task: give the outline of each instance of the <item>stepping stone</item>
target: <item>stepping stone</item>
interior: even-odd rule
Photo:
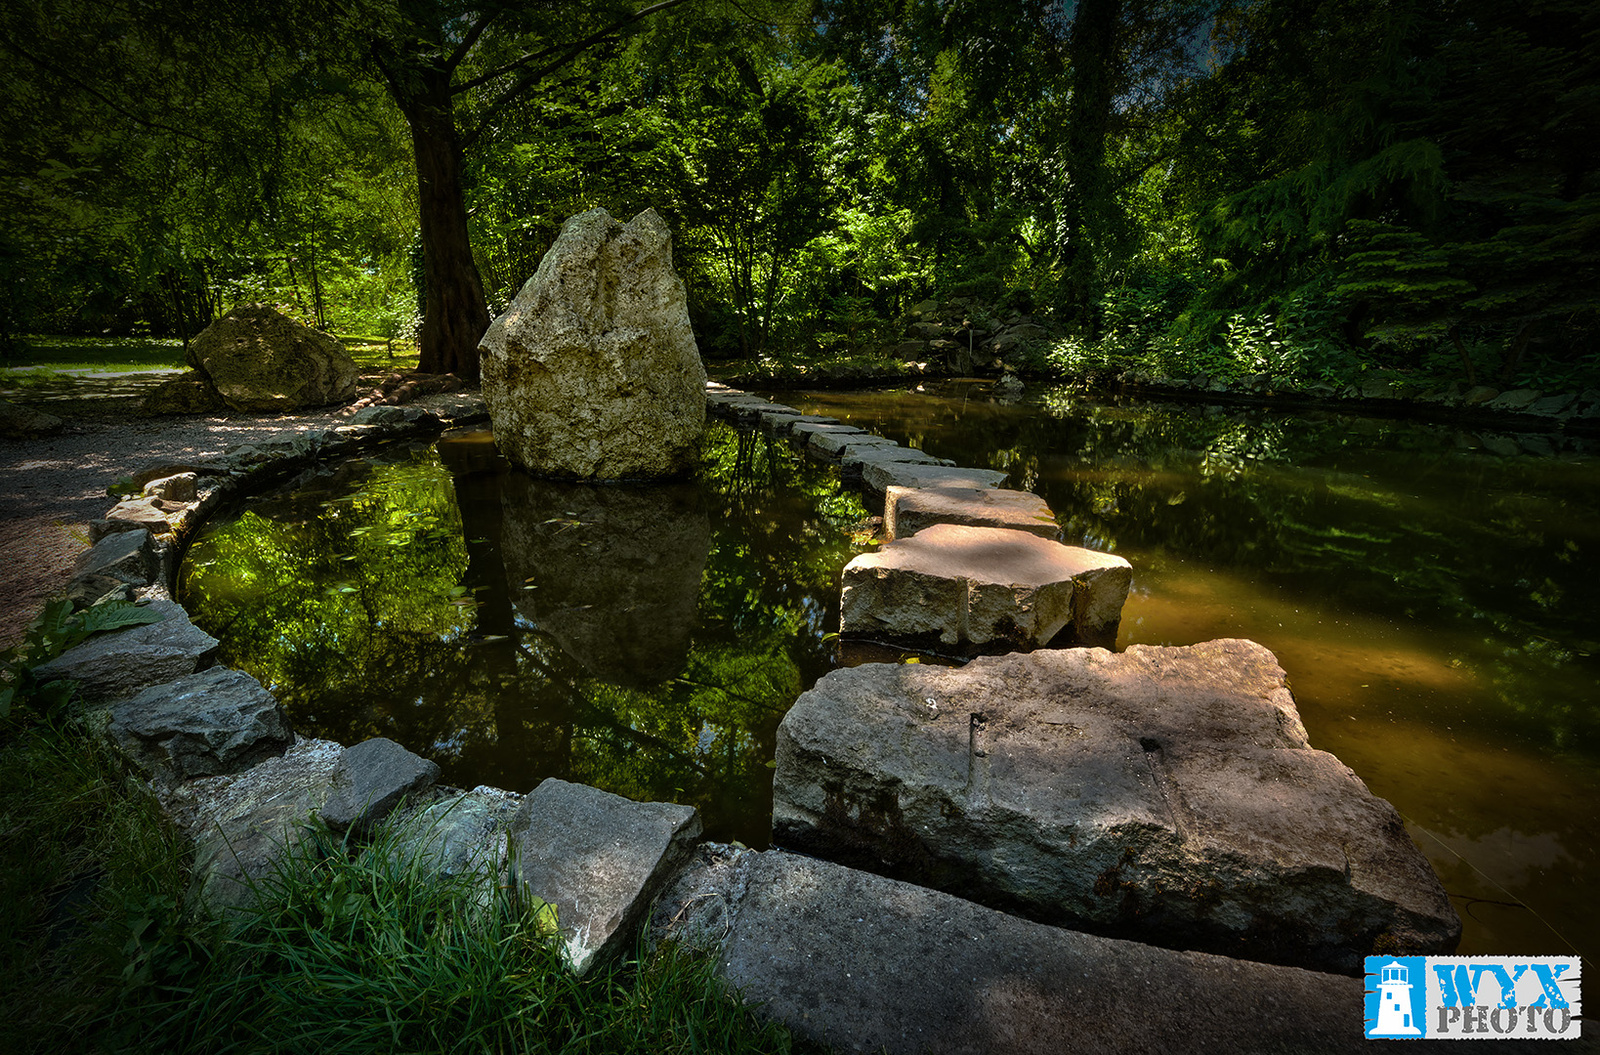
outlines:
[[[529,891],[555,907],[568,961],[579,975],[598,959],[609,958],[628,948],[654,897],[700,839],[701,823],[694,807],[663,803],[638,803],[597,789],[551,778],[544,781],[525,798],[511,825],[511,840],[517,876]]]
[[[288,721],[276,699],[251,675],[223,667],[215,667],[146,689],[112,706],[109,731],[125,753],[148,772],[166,771],[178,780],[238,772],[284,752],[294,739]]]
[[[320,813],[322,820],[334,831],[351,830],[360,837],[366,835],[406,798],[415,799],[433,787],[440,773],[438,765],[413,753],[391,740],[378,736],[344,749],[333,773],[332,793]]]
[[[1017,918],[937,891],[789,853],[704,849],[657,906],[650,937],[706,948],[721,980],[760,1013],[829,1051],[887,1051],[893,1055],[1124,1055],[1246,1052],[1370,1053],[1363,1035],[1364,995],[1360,980],[1090,935]]]
[[[1115,555],[1064,545],[1018,530],[937,524],[853,558],[842,573],[841,634],[963,652],[1027,650],[1047,644],[1070,624],[1073,639],[1080,642],[1113,637],[1131,581],[1131,565]]]
[[[793,435],[794,429],[807,425],[836,425],[841,424],[837,418],[821,415],[800,414],[794,415],[774,411],[761,414],[762,427],[768,429],[776,436],[786,436]]]
[[[1054,541],[1059,541],[1060,529],[1047,503],[1035,493],[1004,489],[932,488],[910,488],[890,485],[885,494],[884,527],[887,539],[908,537],[933,524],[954,524],[1015,529]]]
[[[820,433],[825,434],[851,436],[858,438],[864,437],[868,434],[862,429],[841,423],[816,420],[798,420],[790,424],[788,435],[792,436],[801,445],[809,447],[814,436]]]
[[[949,487],[984,489],[1002,486],[1008,477],[1006,471],[918,464],[902,462],[864,463],[863,482],[877,492],[884,493],[890,485],[916,488]]]
[[[830,459],[838,459],[849,450],[857,450],[869,448],[896,448],[901,446],[891,439],[871,434],[822,431],[815,431],[810,434],[808,442],[808,450],[814,453]]]
[[[841,478],[845,480],[862,480],[868,465],[913,464],[937,466],[952,466],[953,462],[935,457],[915,448],[860,445],[847,445],[840,455]]]
[[[1357,975],[1367,954],[1433,955],[1453,952],[1461,924],[1442,887],[1396,813],[1333,755],[1310,748],[1281,667],[1270,651],[1248,640],[1221,640],[1185,647],[1132,646],[1122,654],[1078,648],[976,659],[962,668],[881,664],[832,671],[798,699],[777,730],[773,839],[777,844],[942,888],[1042,920],[1135,940]]]
[[[182,607],[169,600],[154,600],[147,606],[165,617],[159,622],[98,634],[33,670],[40,680],[69,679],[78,682],[75,700],[91,704],[123,699],[153,685],[169,682],[213,665],[220,642],[193,625]]]

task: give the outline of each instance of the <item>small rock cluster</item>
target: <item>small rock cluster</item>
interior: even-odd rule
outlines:
[[[953,374],[1009,373],[1024,354],[1059,336],[1042,320],[1014,310],[999,315],[970,298],[956,298],[946,302],[928,300],[914,305],[908,314],[904,340],[890,349],[890,354],[904,360],[931,360]]]

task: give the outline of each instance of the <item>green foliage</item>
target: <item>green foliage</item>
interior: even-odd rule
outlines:
[[[0,719],[8,716],[16,703],[28,704],[43,715],[50,715],[61,709],[70,698],[75,683],[64,680],[43,681],[34,674],[34,668],[62,654],[97,633],[160,621],[163,617],[152,610],[121,601],[110,601],[75,611],[71,601],[58,598],[47,603],[40,616],[28,627],[22,642],[0,653],[0,676],[5,680],[0,692]]]

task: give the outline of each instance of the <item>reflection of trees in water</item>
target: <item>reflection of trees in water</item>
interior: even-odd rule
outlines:
[[[191,550],[184,589],[199,622],[223,638],[228,661],[270,683],[302,732],[350,743],[383,734],[440,762],[447,783],[529,789],[548,776],[585,781],[637,798],[672,799],[701,807],[711,831],[759,843],[769,830],[769,769],[777,724],[792,700],[830,664],[822,636],[836,607],[838,574],[854,551],[845,528],[866,516],[858,497],[839,488],[837,474],[767,442],[713,425],[704,488],[594,488],[537,481],[505,467],[485,435],[455,438],[387,464],[347,463],[262,500],[234,522],[211,529]]]

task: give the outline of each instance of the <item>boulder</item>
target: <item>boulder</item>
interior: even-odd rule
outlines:
[[[1226,640],[1179,648],[1134,645],[1121,655],[1094,648],[977,659],[962,668],[882,664],[833,671],[800,697],[778,728],[774,785],[774,839],[781,845],[953,891],[1040,920],[1147,942],[1324,970],[1358,974],[1367,954],[1428,955],[1452,952],[1461,926],[1446,894],[1394,810],[1333,756],[1310,748],[1281,667],[1269,651],[1250,641]]]
[[[438,765],[413,753],[391,740],[378,736],[344,749],[333,772],[331,792],[320,813],[322,820],[334,831],[350,830],[359,837],[366,835],[406,798],[414,798],[432,788],[440,773]]]
[[[77,682],[76,699],[89,704],[125,699],[148,687],[175,680],[213,665],[220,642],[193,625],[182,607],[168,600],[154,600],[147,606],[163,616],[162,621],[98,634],[34,669],[35,676],[43,680],[67,679]]]
[[[652,917],[651,937],[705,949],[722,982],[761,1014],[825,1050],[886,1052],[892,1055],[1183,1055],[1207,1053],[1360,1053],[1372,1050],[1362,1035],[1363,985],[1357,979],[1095,936],[1020,919],[944,893],[798,855],[705,847],[664,894]]]
[[[29,439],[59,432],[64,426],[62,419],[39,410],[0,399],[0,437],[16,439]]]
[[[90,522],[90,539],[97,543],[107,535],[123,532],[143,531],[153,535],[170,534],[172,525],[160,499],[141,497],[120,502],[107,512],[104,518]]]
[[[841,634],[963,652],[1024,650],[1045,645],[1070,625],[1073,642],[1113,640],[1131,581],[1131,566],[1121,557],[1053,542],[1021,530],[935,524],[852,559],[842,573]]]
[[[199,371],[192,369],[164,382],[146,395],[141,404],[141,413],[149,415],[211,413],[225,409],[226,404],[211,381]]]
[[[184,472],[153,480],[143,486],[142,497],[183,504],[196,501],[198,497],[198,475],[193,472]]]
[[[242,304],[211,324],[191,341],[187,358],[210,382],[228,408],[250,412],[282,412],[349,401],[355,394],[357,367],[338,339],[299,323],[266,304]]]
[[[112,705],[109,731],[128,756],[148,772],[166,771],[178,780],[236,772],[283,753],[293,739],[286,717],[274,697],[250,675],[223,667],[215,667],[144,690]]]
[[[524,796],[496,788],[478,787],[469,792],[453,792],[423,804],[393,824],[395,853],[405,860],[415,861],[443,875],[477,874],[486,878],[498,878],[508,862],[509,829]]]
[[[891,486],[886,490],[884,519],[885,535],[890,540],[908,537],[936,523],[1021,530],[1052,541],[1059,541],[1060,529],[1048,505],[1041,497],[1030,492],[991,488],[910,488]]]
[[[705,375],[688,317],[683,283],[673,268],[670,231],[654,210],[646,210],[624,226],[600,208],[571,217],[533,275],[504,314],[493,321],[481,343],[482,387],[496,440],[508,458],[539,476],[590,480],[662,478],[687,474],[698,464],[706,410]]]
[[[638,924],[642,923],[650,903],[699,839],[702,824],[694,807],[663,803],[638,803],[598,789],[549,778],[525,798],[512,823],[510,835],[517,877],[532,894],[555,906],[561,934],[572,969],[581,974],[596,960],[608,958],[629,947]]]
[[[1543,395],[1542,391],[1530,389],[1517,389],[1504,392],[1488,401],[1485,405],[1489,409],[1511,411],[1525,411]]]

